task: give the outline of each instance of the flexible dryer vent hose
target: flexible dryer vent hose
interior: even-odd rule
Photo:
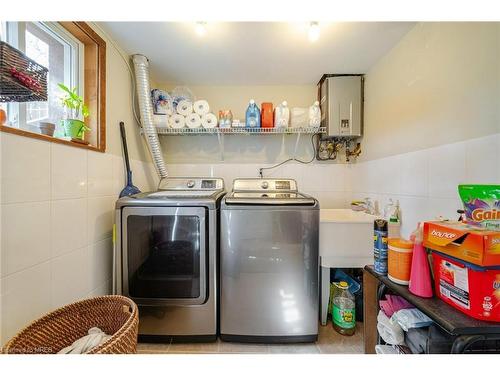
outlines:
[[[145,137],[157,172],[161,180],[169,176],[164,162],[158,136],[153,121],[153,109],[151,99],[151,91],[149,81],[149,63],[147,57],[137,54],[133,56],[133,60],[135,75],[138,100],[143,133]]]

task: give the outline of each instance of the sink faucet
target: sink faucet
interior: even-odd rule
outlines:
[[[373,214],[375,213],[375,209],[374,205],[369,197],[366,197],[365,200],[365,212],[369,214]]]

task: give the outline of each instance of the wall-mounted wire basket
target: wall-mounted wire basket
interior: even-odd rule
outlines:
[[[0,42],[0,102],[19,102],[42,101],[47,101],[47,77],[48,69],[29,58],[22,52],[5,42]]]

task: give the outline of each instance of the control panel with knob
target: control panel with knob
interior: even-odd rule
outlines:
[[[190,188],[194,188],[195,186],[195,181],[193,180],[189,180],[187,183],[187,187]]]
[[[268,189],[269,185],[270,184],[266,181],[263,181],[261,185],[262,188],[264,189]]]

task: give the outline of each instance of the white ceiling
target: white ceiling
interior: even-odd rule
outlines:
[[[317,42],[308,41],[308,23],[256,22],[220,22],[207,24],[207,32],[202,38],[195,33],[195,23],[183,22],[103,22],[98,24],[129,54],[140,53],[146,55],[150,60],[152,77],[159,83],[202,85],[263,85],[312,84],[317,82],[323,73],[365,73],[384,55],[413,27],[414,23],[404,22],[320,23],[321,35]]]

